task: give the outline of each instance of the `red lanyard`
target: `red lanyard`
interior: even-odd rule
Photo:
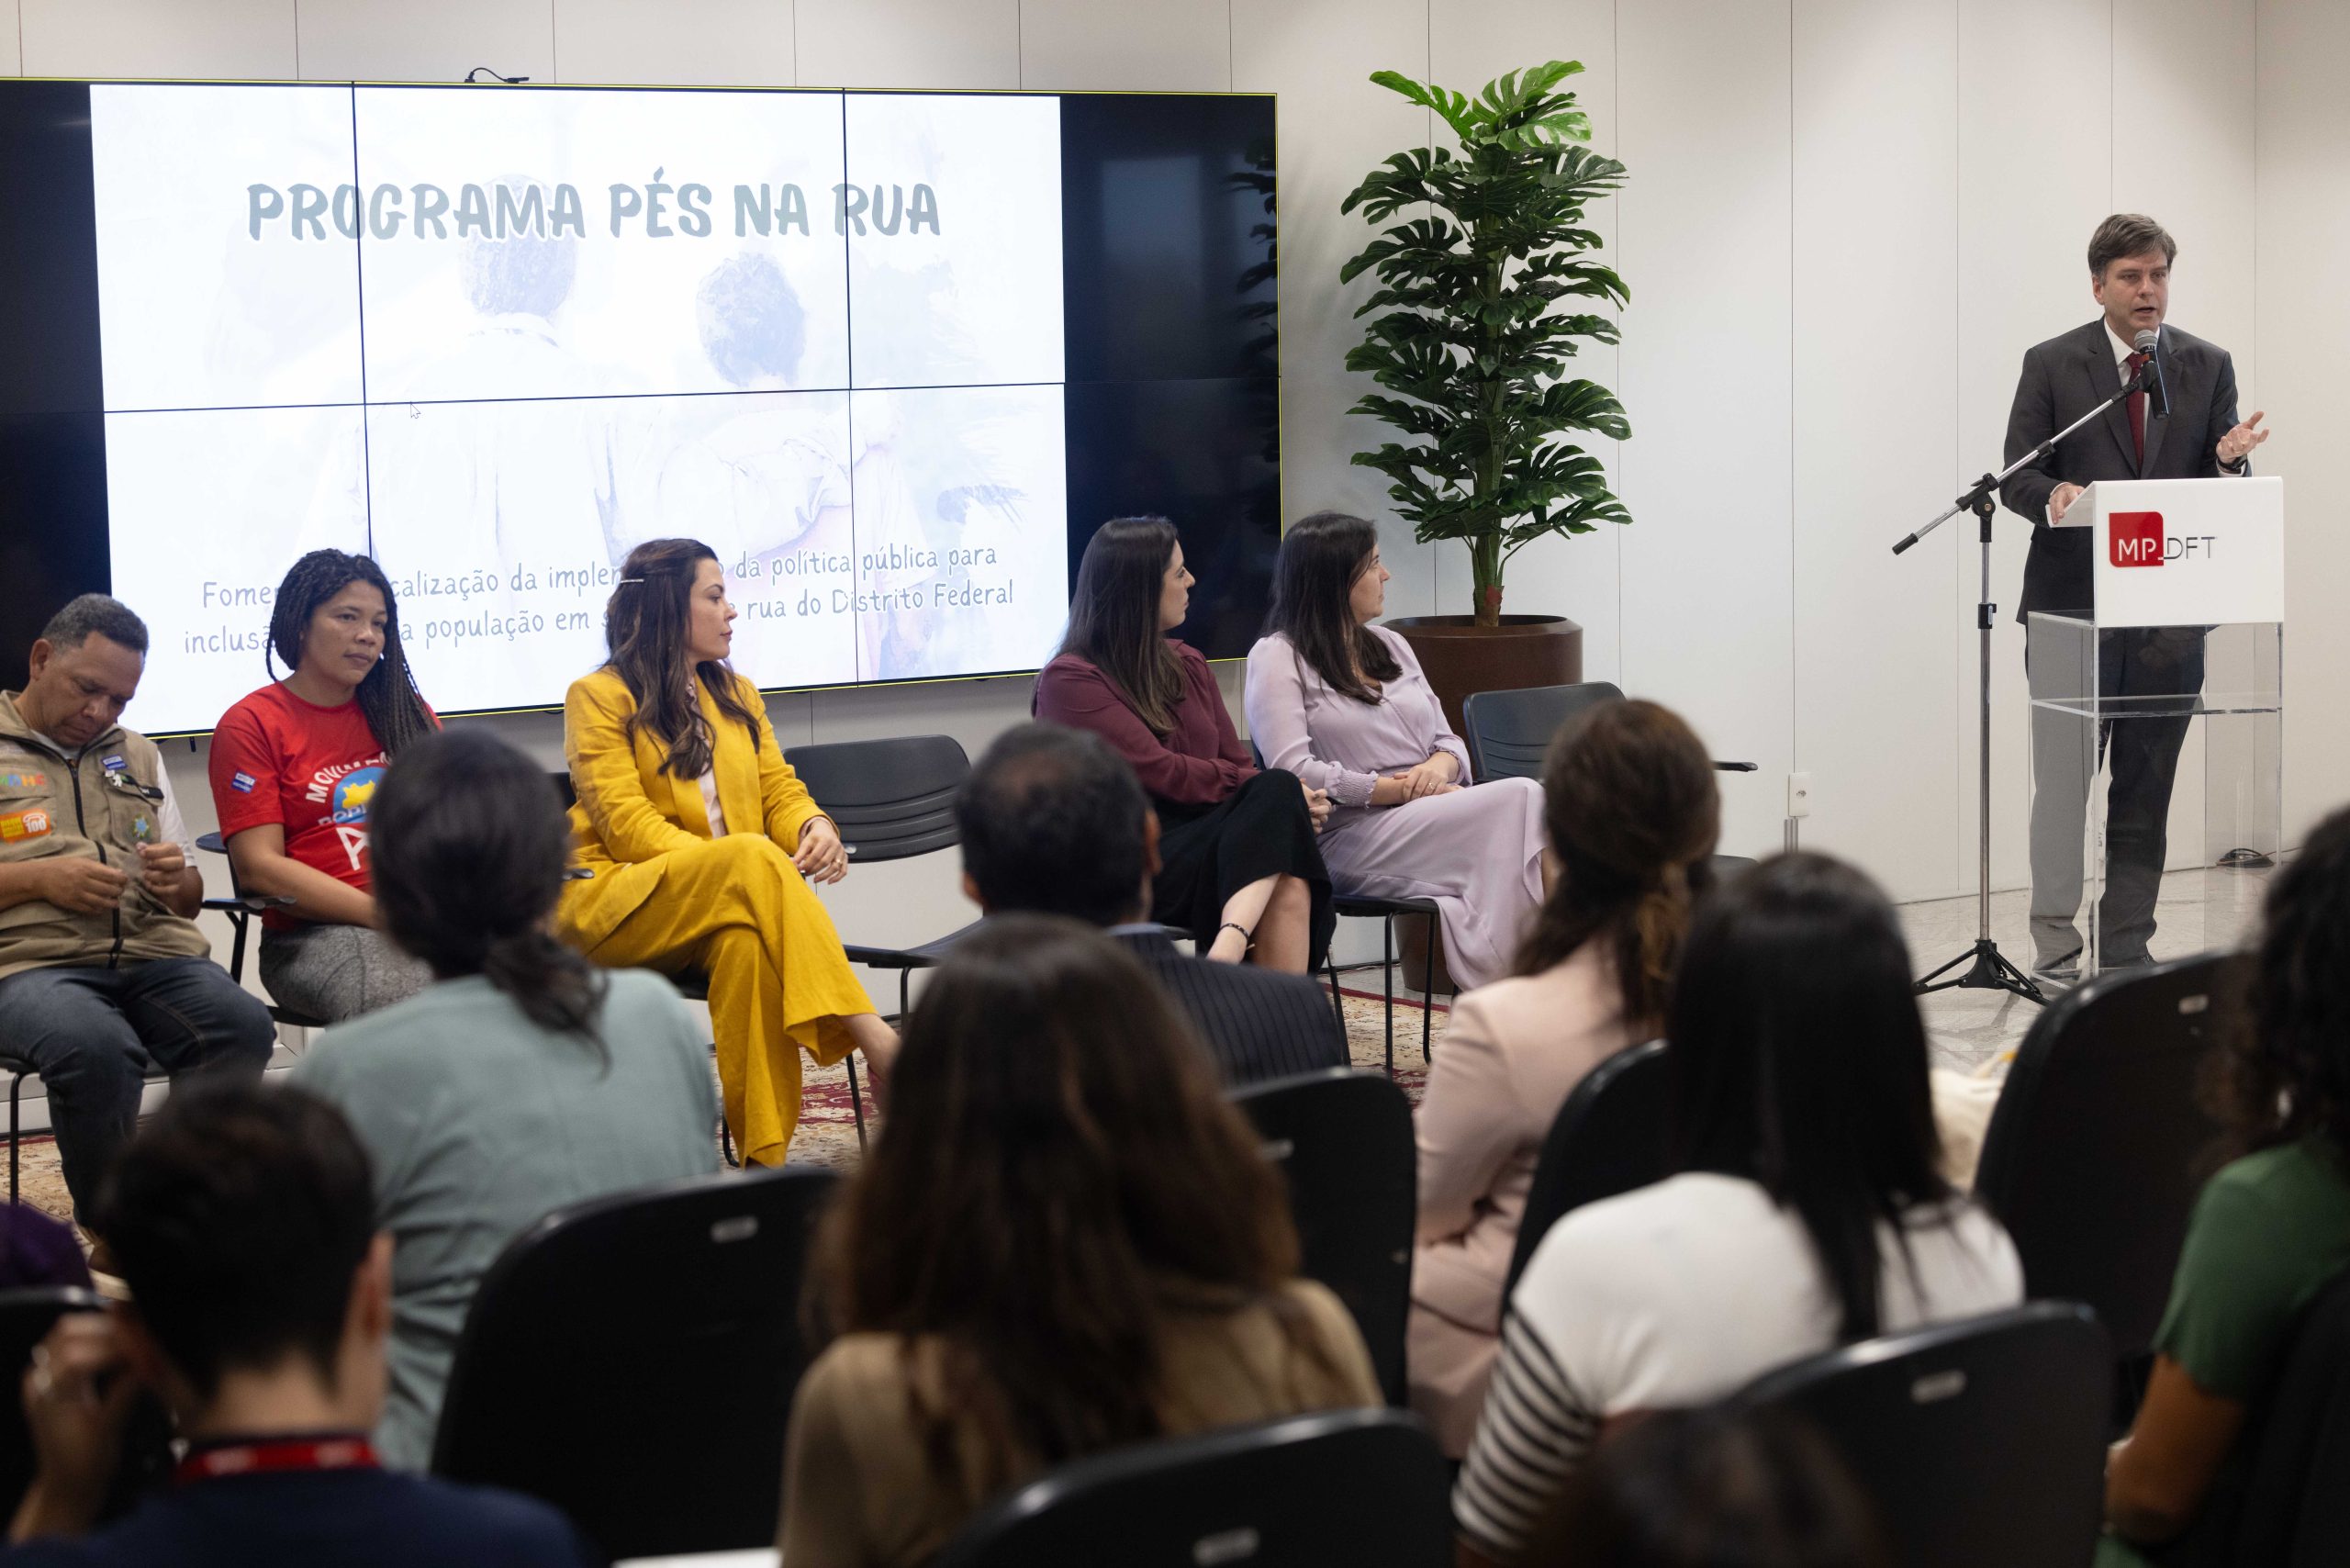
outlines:
[[[378,1460],[368,1439],[361,1435],[228,1444],[194,1450],[176,1466],[173,1479],[181,1484],[229,1475],[377,1468]]]

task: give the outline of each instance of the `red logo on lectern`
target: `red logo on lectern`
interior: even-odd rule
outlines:
[[[2158,566],[2164,564],[2165,546],[2163,515],[2157,511],[2112,512],[2109,518],[2109,544],[2110,564],[2116,567]]]

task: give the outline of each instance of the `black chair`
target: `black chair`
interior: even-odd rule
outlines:
[[[1452,1562],[1449,1467],[1416,1418],[1393,1411],[1345,1410],[1132,1446],[1068,1464],[979,1513],[934,1560],[934,1568],[1203,1568],[1225,1563],[1258,1568],[1438,1568]]]
[[[1998,1100],[1986,1134],[1974,1190],[2016,1241],[2032,1298],[2083,1301],[2095,1311],[2126,1366],[2147,1354],[2165,1305],[2188,1222],[2220,1126],[2202,1107],[2198,1090],[2205,1063],[2240,1004],[2252,959],[2243,955],[2211,955],[2102,976],[2066,993],[2035,1017]],[[2134,1391],[2123,1388],[2122,1415],[2134,1404]]]
[[[1656,1183],[1668,1176],[1665,1043],[1652,1040],[1617,1052],[1590,1071],[1568,1095],[1543,1142],[1506,1276],[1504,1301],[1512,1293],[1539,1242],[1557,1220],[1576,1207]]]
[[[0,1291],[0,1384],[7,1393],[0,1402],[0,1513],[12,1517],[34,1477],[36,1456],[18,1391],[34,1350],[60,1319],[70,1313],[106,1311],[106,1301],[91,1291],[73,1287],[32,1287]],[[112,1518],[128,1509],[138,1493],[169,1471],[171,1462],[169,1420],[151,1396],[141,1395],[126,1426],[122,1458],[102,1517]]]
[[[1424,951],[1426,956],[1422,988],[1423,1063],[1431,1058],[1435,961],[1438,947],[1437,936],[1439,910],[1434,901],[1423,899],[1391,899],[1362,895],[1334,894],[1331,906],[1337,916],[1379,919],[1383,926],[1382,964],[1385,1060],[1385,1072],[1393,1077],[1393,1034],[1394,975],[1400,962],[1396,950],[1395,922],[1399,916],[1419,916],[1428,922]],[[1325,959],[1334,1005],[1344,1027],[1344,1011],[1335,959]]]
[[[268,910],[291,906],[296,902],[289,897],[247,893],[237,881],[233,859],[229,859],[233,897],[205,899],[202,909],[224,914],[232,928],[232,946],[229,973],[241,985],[252,925],[255,918]],[[327,1022],[271,1002],[267,1004],[273,1020],[283,1025],[308,1029],[326,1028]],[[223,837],[218,831],[204,834],[195,841],[199,851],[229,857]]]
[[[525,1492],[560,1506],[614,1560],[748,1548],[772,1543],[779,1513],[784,1437],[793,1394],[812,1355],[800,1329],[801,1284],[811,1226],[834,1188],[830,1171],[797,1166],[692,1180],[583,1204],[551,1215],[510,1242],[480,1282],[450,1371],[431,1463],[436,1475]]]
[[[2233,1522],[2233,1544],[2223,1559],[2237,1568],[2339,1568],[2350,1556],[2350,1273],[2325,1288],[2305,1312],[2286,1361],[2245,1435],[2253,1454]]]
[[[1404,1352],[1416,1204],[1416,1154],[1409,1101],[1392,1081],[1369,1072],[1334,1068],[1237,1089],[1230,1098],[1249,1118],[1264,1142],[1264,1153],[1283,1170],[1301,1247],[1301,1273],[1330,1288],[1348,1305],[1361,1331],[1383,1392],[1392,1406],[1405,1403]]]
[[[1820,1431],[1871,1498],[1903,1568],[2078,1568],[2089,1561],[2100,1530],[2109,1346],[2093,1315],[2076,1304],[2042,1302],[1988,1316],[1916,1329],[1841,1348],[1764,1375],[1735,1398],[1736,1406],[1792,1411]]]
[[[1624,699],[1624,691],[1609,681],[1472,693],[1463,703],[1463,722],[1476,778],[1481,781],[1511,777],[1539,778],[1550,742],[1567,722],[1590,707]],[[1711,858],[1714,874],[1718,881],[1753,867],[1750,857],[1717,855]],[[1716,771],[1756,772],[1755,762],[1715,760]]]

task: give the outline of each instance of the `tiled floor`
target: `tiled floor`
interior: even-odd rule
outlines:
[[[2199,868],[2166,875],[2157,906],[2157,930],[2150,947],[2157,960],[2236,945],[2254,929],[2268,872]],[[1922,1004],[1936,1064],[1968,1073],[2021,1040],[2040,1009],[2035,1004],[1998,991],[1953,989],[1924,997]],[[1905,904],[1899,909],[1918,973],[1921,975],[1969,947],[1978,932],[1977,899],[1971,896]],[[2027,969],[2031,962],[2027,891],[2019,890],[1992,895],[1992,935],[2006,958]]]

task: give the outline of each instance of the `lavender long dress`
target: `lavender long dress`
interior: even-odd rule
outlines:
[[[1416,766],[1440,748],[1457,757],[1461,783],[1471,782],[1465,743],[1446,728],[1442,709],[1408,645],[1393,632],[1373,628],[1402,668],[1371,705],[1333,691],[1281,635],[1260,639],[1249,655],[1245,700],[1249,728],[1267,767],[1292,772],[1312,787],[1327,790],[1337,808],[1322,838],[1323,857],[1336,890],[1368,896],[1431,898],[1439,907],[1449,968],[1463,990],[1483,985],[1509,974],[1516,946],[1541,898],[1542,794],[1535,780],[1510,778],[1393,807],[1372,808],[1368,803],[1376,778]]]

